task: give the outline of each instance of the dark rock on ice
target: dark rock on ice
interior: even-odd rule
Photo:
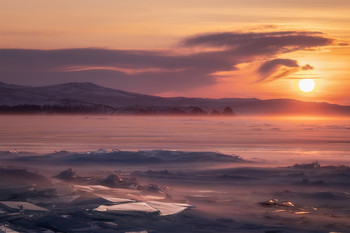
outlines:
[[[74,171],[70,168],[67,169],[59,173],[59,174],[53,177],[63,180],[71,181],[77,178],[78,177]]]

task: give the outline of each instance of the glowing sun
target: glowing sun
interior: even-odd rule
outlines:
[[[315,81],[312,79],[301,79],[299,82],[299,87],[301,91],[306,92],[310,92],[314,90],[315,86]]]

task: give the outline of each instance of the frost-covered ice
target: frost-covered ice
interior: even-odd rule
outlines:
[[[0,232],[3,233],[19,233],[19,232],[12,229],[8,227],[1,225],[0,226]]]
[[[123,198],[113,197],[105,195],[97,195],[100,196],[102,198],[103,198],[111,202],[116,203],[125,203],[134,202],[134,200]]]
[[[175,150],[184,155],[183,151],[189,152],[203,152],[207,151],[218,152],[229,155],[235,154],[240,156],[246,160],[283,162],[289,165],[295,162],[327,161],[340,163],[345,161],[350,162],[348,151],[350,150],[350,127],[349,120],[345,118],[234,118],[200,117],[145,117],[113,116],[58,116],[36,115],[34,116],[1,116],[0,151],[29,151],[35,153],[48,153],[52,156],[59,157],[64,156],[64,151],[80,152],[92,157],[102,155],[98,150],[100,148],[107,153],[131,151],[136,152],[141,149],[140,152],[161,149]],[[7,156],[19,155],[13,153]],[[53,151],[61,152],[52,154]]]
[[[146,231],[133,231],[131,232],[129,231],[124,233],[149,233]]]
[[[187,209],[192,206],[187,204],[177,203],[168,203],[152,201],[148,201],[150,202],[138,202],[121,204],[106,206],[107,205],[102,205],[97,208],[93,209],[97,211],[108,212],[138,212],[151,213],[155,213],[159,212],[160,217],[161,216],[165,216],[170,215],[177,214]]]
[[[158,210],[159,211],[161,216],[163,216],[177,214],[191,207],[193,207],[192,206],[188,204],[178,203],[167,203],[154,201],[150,201],[146,203],[148,204],[148,205]]]
[[[0,203],[0,207],[1,206],[11,211],[19,211],[17,210],[24,211],[48,211],[47,209],[40,207],[31,203],[26,202],[8,201],[1,201]]]
[[[281,232],[290,233],[299,232],[304,233],[311,232],[315,233],[346,232],[350,227],[349,221],[350,215],[350,166],[325,166],[321,163],[311,163],[281,167],[257,166],[253,167],[239,166],[210,169],[201,167],[181,170],[177,167],[167,169],[145,170],[129,167],[127,171],[111,170],[96,166],[97,172],[91,172],[91,167],[75,167],[71,169],[75,179],[60,179],[55,175],[68,168],[56,170],[55,174],[45,175],[45,171],[33,173],[27,170],[12,168],[0,168],[1,177],[0,198],[0,224],[19,232],[33,231],[56,232],[143,232],[206,232],[210,233],[219,232],[227,233],[234,232]],[[113,175],[132,183],[131,187],[118,182],[109,187],[110,183],[100,182]],[[12,181],[11,185],[3,182],[4,178]],[[30,181],[36,180],[35,185]],[[49,211],[37,211],[45,209]]]
[[[129,203],[114,205],[109,206],[103,205],[100,206],[94,209],[94,210],[98,211],[107,212],[136,212],[151,213],[155,213],[159,211],[157,209],[152,207],[146,203],[144,202],[138,202],[136,203]]]

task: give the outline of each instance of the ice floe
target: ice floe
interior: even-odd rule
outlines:
[[[133,212],[154,213],[159,213],[160,216],[163,216],[177,214],[191,207],[191,205],[179,203],[167,203],[154,201],[151,201],[147,202],[139,202],[125,203],[114,205],[101,205],[93,210],[96,210],[94,211],[107,212]]]
[[[146,203],[144,202],[138,202],[136,203],[129,203],[114,205],[109,206],[105,205],[101,205],[98,207],[94,209],[94,210],[102,212],[134,212],[153,213],[158,212],[158,210],[152,207]]]
[[[26,202],[8,201],[1,201],[0,203],[1,207],[2,207],[10,211],[19,211],[23,210],[26,211],[45,211],[43,212],[50,211],[46,209],[30,203]]]
[[[160,215],[163,216],[176,214],[181,212],[193,206],[191,206],[191,205],[179,203],[167,203],[154,201],[150,201],[146,203],[156,209],[160,211]]]

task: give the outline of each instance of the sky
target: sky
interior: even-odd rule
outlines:
[[[130,1],[106,0],[63,0],[57,1],[35,0],[0,0],[0,81],[13,84],[39,86],[71,82],[92,82],[102,86],[134,92],[163,96],[177,96],[219,98],[229,98],[233,97],[270,99],[277,98],[290,98],[308,101],[327,102],[350,105],[350,69],[348,63],[350,59],[350,0],[297,0],[291,1],[269,0],[182,0],[174,1],[164,0]],[[316,85],[314,91],[304,94],[298,87],[299,79],[314,78]]]

